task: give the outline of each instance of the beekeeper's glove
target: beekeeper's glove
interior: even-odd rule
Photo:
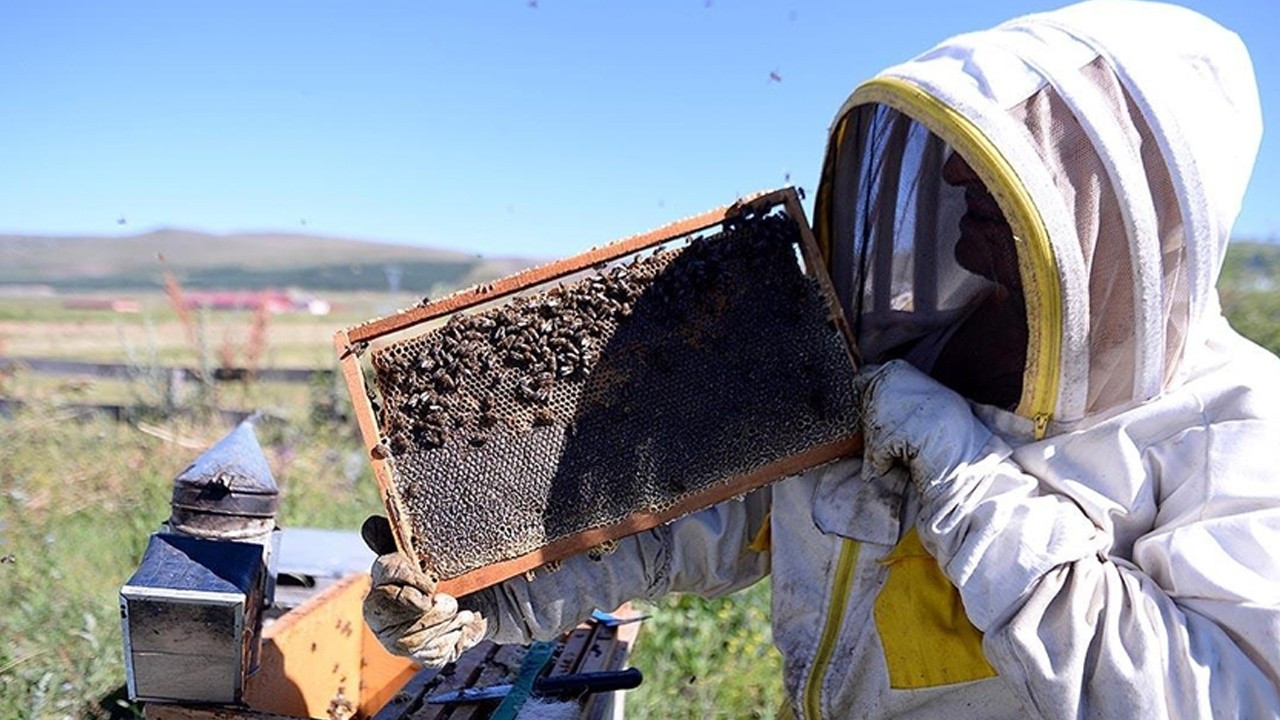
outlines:
[[[960,396],[904,361],[895,360],[878,366],[869,366],[860,370],[857,381],[862,390],[862,412],[865,446],[863,478],[886,477],[905,472],[926,500],[948,483],[955,471],[979,456],[992,434],[973,414],[967,402]]]
[[[422,572],[411,559],[395,550],[386,518],[370,517],[362,531],[367,544],[379,555],[371,568],[372,586],[362,605],[365,621],[383,646],[391,653],[411,657],[425,666],[438,668],[458,659],[464,652],[485,638],[488,631],[488,621],[477,612],[459,608],[457,600],[452,596],[435,591],[434,582]]]

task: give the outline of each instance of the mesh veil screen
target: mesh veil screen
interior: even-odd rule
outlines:
[[[849,318],[862,359],[871,364],[902,357],[931,374],[951,334],[996,288],[991,279],[1008,273],[962,266],[957,260],[957,245],[966,208],[964,188],[944,181],[943,168],[953,151],[924,125],[884,105],[865,105],[854,109],[849,119],[848,138],[842,145],[832,188],[833,206],[831,275],[833,283]]]
[[[854,434],[858,424],[851,364],[844,338],[829,317],[827,300],[797,259],[798,226],[792,219],[780,213],[742,220],[714,234],[608,266],[570,282],[516,298],[498,307],[453,315],[445,326],[376,350],[371,358],[381,401],[379,423],[387,443],[396,488],[413,530],[413,543],[425,569],[443,580],[525,554],[580,531],[614,524],[636,513],[659,513],[722,483],[803,451]]]

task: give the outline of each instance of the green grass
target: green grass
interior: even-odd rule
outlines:
[[[627,697],[627,715],[635,720],[666,718],[774,718],[783,701],[781,659],[772,642],[770,630],[770,585],[767,580],[725,598],[705,599],[693,596],[670,596],[646,610],[654,615],[642,627],[631,663],[645,673],[645,682]]]
[[[36,395],[30,409],[0,422],[0,559],[0,654],[0,718],[133,717],[131,708],[105,697],[124,682],[122,641],[118,615],[118,590],[135,568],[149,534],[166,519],[172,479],[198,453],[153,437],[128,424],[59,414],[60,394]],[[670,597],[647,610],[655,615],[643,626],[632,663],[644,671],[646,682],[627,697],[630,718],[744,718],[770,716],[781,702],[779,661],[770,644],[768,587],[765,583],[728,598]],[[295,408],[295,423],[262,426],[258,433],[281,490],[281,525],[356,529],[366,515],[382,511],[375,484],[352,427],[307,422],[305,409]],[[170,421],[164,427],[180,438],[210,445],[228,429],[212,423]]]
[[[1221,301],[1224,314],[1235,329],[1274,353],[1280,354],[1280,286],[1280,245],[1263,243],[1233,242],[1228,247],[1219,284]]]
[[[124,682],[123,661],[117,602],[118,590],[135,568],[148,536],[167,518],[172,479],[196,452],[163,442],[128,425],[98,419],[75,420],[42,406],[0,422],[0,559],[0,636],[7,640],[0,645],[0,718],[106,717],[99,700]],[[286,526],[355,528],[366,515],[381,510],[376,488],[354,438],[345,428],[314,426],[305,434],[296,429],[267,427],[260,433],[282,493],[281,523]],[[224,431],[201,422],[168,428],[180,436],[211,443]]]
[[[119,684],[121,674],[120,635],[114,594],[138,557],[147,534],[165,517],[165,479],[147,453],[153,444],[130,428],[104,422],[77,423],[54,414],[28,413],[0,424],[0,554],[8,561],[0,566],[0,633],[8,641],[0,646],[0,717],[78,717],[88,715],[98,695]]]
[[[1222,297],[1223,311],[1233,328],[1274,353],[1280,354],[1280,305],[1280,289],[1275,290],[1243,291],[1223,292]]]

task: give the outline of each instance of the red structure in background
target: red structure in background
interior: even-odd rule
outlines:
[[[289,312],[299,308],[290,294],[278,291],[240,291],[232,290],[203,292],[184,290],[182,295],[185,307],[193,309],[230,310],[261,310],[274,314]]]

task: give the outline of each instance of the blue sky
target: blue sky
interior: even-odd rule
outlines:
[[[0,231],[36,234],[130,234],[168,225],[209,231],[284,230],[460,248],[488,254],[565,255],[731,201],[738,194],[792,183],[814,189],[831,117],[857,82],[958,32],[983,28],[1013,16],[1063,4],[1038,0],[844,2],[693,0],[646,2],[316,0],[178,2],[3,0],[0,17]],[[1273,0],[1185,0],[1241,34],[1253,55],[1266,120],[1280,121],[1280,4]],[[1280,238],[1280,138],[1265,136],[1236,235]]]

